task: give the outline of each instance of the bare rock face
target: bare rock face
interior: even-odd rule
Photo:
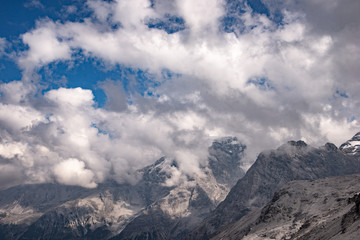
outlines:
[[[236,137],[227,137],[213,142],[212,146],[209,149],[209,166],[217,182],[223,184],[227,185],[231,187],[235,185],[240,176],[244,176],[245,174],[244,170],[241,167],[241,159],[243,158],[246,146],[240,143]]]
[[[348,175],[339,177],[326,178],[313,181],[295,181],[287,184],[275,193],[271,201],[262,208],[249,214],[240,220],[228,226],[220,231],[212,240],[225,239],[311,239],[315,240],[326,239],[340,239],[344,240],[357,239],[360,235],[360,214],[359,210],[360,196],[360,175]]]
[[[208,239],[217,231],[221,228],[229,224],[236,222],[250,212],[261,207],[268,202],[276,191],[285,184],[294,180],[310,180],[333,176],[341,176],[349,174],[360,173],[360,168],[359,159],[338,149],[335,145],[329,143],[320,148],[314,148],[301,141],[291,141],[275,150],[262,152],[243,178],[239,180],[222,203],[213,211],[211,215],[204,220],[202,224],[188,235],[186,239]]]

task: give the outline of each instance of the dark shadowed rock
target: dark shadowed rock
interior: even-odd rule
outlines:
[[[321,179],[313,181],[294,181],[285,185],[285,186],[275,193],[270,202],[261,209],[252,212],[238,221],[225,227],[212,238],[212,240],[229,239],[299,239],[303,240],[310,239],[314,240],[329,239],[348,240],[357,239],[360,235],[360,215],[359,211],[360,197],[360,185],[358,184],[360,180],[360,175],[349,175],[344,176]]]

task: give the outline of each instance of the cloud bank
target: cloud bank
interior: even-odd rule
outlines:
[[[21,35],[20,39],[26,48],[16,50],[13,57],[23,72],[22,80],[0,84],[0,172],[2,187],[23,183],[55,182],[92,188],[109,178],[121,182],[135,182],[134,171],[163,156],[177,159],[181,173],[187,175],[196,174],[200,166],[207,165],[207,148],[213,139],[224,136],[236,136],[248,146],[247,160],[250,165],[261,150],[276,147],[287,140],[301,138],[311,144],[323,144],[329,140],[339,145],[359,130],[360,82],[360,47],[356,40],[360,37],[360,18],[354,9],[360,9],[358,1],[288,1],[275,5],[272,1],[262,0],[268,13],[261,13],[243,1],[170,1],[124,0],[110,1],[90,0],[82,7],[91,13],[77,21],[57,21],[47,18],[38,20],[35,28]],[[122,67],[146,71],[157,84],[136,92],[126,89],[120,79],[98,79],[98,87],[104,90],[108,100],[104,107],[97,107],[92,90],[83,88],[62,88],[44,90],[38,74],[50,64],[62,63],[75,68],[78,59],[91,59],[102,64],[104,71]],[[6,39],[0,38],[0,53],[4,52]]]

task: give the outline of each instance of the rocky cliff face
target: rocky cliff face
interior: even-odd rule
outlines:
[[[238,221],[228,226],[211,239],[213,240],[224,239],[311,239],[337,239],[346,240],[357,239],[360,235],[360,213],[359,209],[360,199],[360,175],[348,175],[346,176],[336,177],[321,179],[313,181],[295,181],[285,185],[283,188],[276,192],[270,202],[261,209],[250,213]]]
[[[271,199],[276,190],[288,182],[295,180],[309,180],[333,176],[341,176],[360,172],[359,158],[340,150],[334,144],[328,143],[320,148],[314,148],[301,141],[291,141],[275,150],[266,151],[260,154],[255,162],[243,178],[239,180],[222,203],[214,210],[210,216],[206,218],[200,226],[187,236],[187,239],[207,239],[213,235],[219,229],[240,219],[253,210],[260,208]]]
[[[146,239],[169,239],[180,238],[186,234],[223,200],[237,179],[243,176],[244,172],[240,167],[244,151],[246,147],[238,142],[236,138],[225,138],[215,142],[209,149],[209,166],[203,167],[199,176],[186,177],[177,184],[168,184],[172,171],[179,170],[175,161],[170,159],[162,158],[151,165],[139,170],[138,174],[142,176],[141,180],[135,185],[125,184],[119,184],[110,181],[100,185],[95,189],[85,189],[80,187],[46,184],[20,186],[0,191],[0,239],[108,239],[115,236],[116,239],[132,239],[146,236]]]

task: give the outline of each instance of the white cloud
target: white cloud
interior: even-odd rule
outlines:
[[[341,9],[342,21],[334,23],[335,31],[320,21],[309,6],[323,7],[325,1],[299,3],[306,12],[301,11],[293,3],[288,3],[283,25],[278,26],[264,15],[250,11],[238,17],[244,22],[243,31],[238,35],[219,31],[219,19],[226,14],[222,1],[160,1],[151,9],[149,1],[141,0],[132,1],[120,0],[110,2],[89,0],[87,4],[95,15],[80,22],[55,22],[49,19],[39,22],[36,28],[22,35],[22,40],[30,48],[19,54],[19,62],[29,80],[38,69],[54,61],[70,61],[78,57],[75,53],[80,49],[84,57],[96,58],[109,68],[119,64],[128,67],[144,69],[159,79],[164,68],[178,75],[167,81],[159,80],[161,85],[153,89],[153,96],[143,96],[125,92],[120,82],[109,79],[98,85],[107,93],[108,101],[104,108],[95,108],[92,91],[80,88],[51,90],[40,96],[34,97],[38,90],[30,81],[4,83],[0,85],[1,156],[9,162],[4,169],[13,169],[17,167],[27,182],[42,182],[56,180],[64,184],[92,187],[108,178],[112,178],[118,181],[137,181],[132,172],[165,155],[170,159],[177,158],[181,173],[172,170],[174,177],[169,184],[179,181],[187,174],[197,174],[198,167],[206,164],[207,148],[214,138],[229,135],[236,136],[248,145],[247,162],[252,163],[260,150],[276,147],[287,140],[303,138],[316,145],[331,141],[339,144],[352,136],[359,128],[360,85],[358,80],[360,48],[356,41],[360,31],[358,25],[351,24],[358,21],[357,15],[351,13],[348,19],[343,13],[346,6],[335,4],[330,8],[318,10],[324,18],[333,16],[331,8]],[[186,30],[171,34],[159,29],[149,29],[145,23],[149,18],[162,18],[167,13],[185,18]],[[347,98],[336,93],[337,89],[346,94]],[[116,23],[122,23],[118,29],[111,28]]]
[[[27,101],[28,97],[28,96],[35,88],[35,86],[24,85],[24,83],[20,81],[12,81],[12,82],[0,84],[1,99],[2,101],[3,102],[7,104],[19,104],[19,103]]]
[[[224,13],[223,6],[223,1],[219,0],[200,0],[196,1],[186,0],[178,0],[176,1],[179,11],[180,15],[184,17],[186,24],[188,24],[191,30],[191,31],[195,33],[197,37],[200,35],[217,32],[219,25],[219,19]]]
[[[88,2],[87,0],[87,5],[93,10],[98,20],[105,22],[108,20],[109,16],[111,13],[112,5],[111,3],[99,0],[89,0]]]
[[[129,29],[139,28],[143,29],[146,18],[154,17],[154,11],[150,7],[152,3],[148,0],[116,0],[114,6],[115,4],[115,10],[113,14],[113,20],[116,22],[120,22],[124,28]]]
[[[88,188],[93,188],[97,186],[97,185],[93,180],[94,176],[93,172],[88,169],[85,168],[85,163],[76,159],[72,158],[63,161],[56,165],[55,164],[54,170],[53,170],[57,180],[59,183],[69,185],[77,185]]]
[[[21,144],[8,143],[4,143],[0,145],[0,156],[4,158],[13,158],[17,155],[22,155],[25,149],[25,147],[24,145],[20,143]]]
[[[38,122],[43,120],[44,118],[39,112],[32,108],[27,106],[10,105],[6,104],[0,104],[0,119],[3,130],[13,131],[14,134],[24,128],[30,127]]]
[[[22,39],[24,43],[29,46],[29,50],[19,60],[20,66],[26,70],[45,65],[53,61],[60,60],[65,60],[71,58],[71,52],[69,47],[66,43],[59,39],[56,32],[56,24],[50,21],[49,21],[44,24],[42,23],[37,24],[40,25],[35,30],[26,33],[22,35]]]
[[[61,88],[59,89],[50,91],[45,94],[46,98],[61,106],[66,108],[71,107],[79,107],[91,105],[93,104],[93,97],[94,97],[91,90],[85,90],[80,88],[70,89]]]

